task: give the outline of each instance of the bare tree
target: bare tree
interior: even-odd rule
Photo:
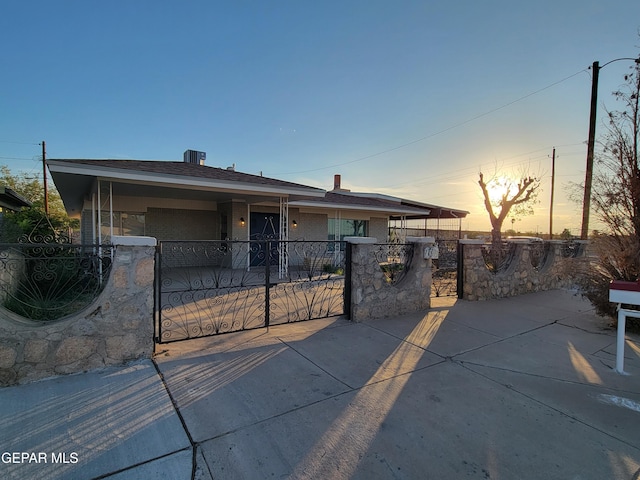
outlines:
[[[489,215],[492,228],[492,244],[497,245],[501,243],[501,232],[503,223],[513,209],[522,214],[530,213],[532,205],[535,201],[537,193],[540,183],[539,179],[531,176],[523,176],[518,181],[509,179],[499,182],[495,176],[487,182],[485,182],[483,173],[480,171],[478,183],[481,189],[484,200],[484,205]],[[499,198],[495,199],[491,198],[490,190],[497,187],[501,190]]]
[[[625,76],[625,85],[619,90],[613,93],[614,97],[623,104],[623,110],[608,112],[609,125],[604,137],[604,147],[602,153],[598,156],[596,164],[598,168],[595,178],[593,205],[597,218],[608,227],[609,233],[614,236],[631,236],[640,237],[640,166],[638,162],[638,147],[640,123],[639,101],[640,93],[640,64],[636,64],[631,73]]]

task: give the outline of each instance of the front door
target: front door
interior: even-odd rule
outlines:
[[[250,266],[265,266],[268,258],[271,265],[278,265],[278,258],[277,243],[279,239],[279,214],[252,212],[250,215],[250,240],[260,242],[251,245]],[[266,241],[270,241],[269,248]]]

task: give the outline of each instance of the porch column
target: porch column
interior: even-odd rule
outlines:
[[[288,273],[288,266],[289,257],[288,253],[289,247],[288,242],[289,238],[288,234],[289,232],[288,197],[280,197],[279,202],[280,209],[279,214],[280,221],[279,230],[279,249],[278,247],[279,255],[278,254],[279,262],[279,278],[285,277]]]

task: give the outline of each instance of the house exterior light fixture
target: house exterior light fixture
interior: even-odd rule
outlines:
[[[240,217],[240,224],[243,228],[244,227],[246,222],[245,221],[244,217]]]

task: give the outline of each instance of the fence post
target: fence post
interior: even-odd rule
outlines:
[[[345,265],[344,294],[344,313],[348,319],[351,319],[351,313],[352,275],[352,252],[353,244],[350,242],[345,242]]]
[[[349,320],[353,320],[353,285],[354,281],[353,262],[354,253],[353,249],[356,248],[356,244],[375,244],[377,240],[372,237],[364,237],[349,236],[344,237],[346,254],[345,257],[345,286],[344,299],[345,301],[344,310]],[[360,255],[359,251],[355,254]]]
[[[265,327],[269,327],[270,323],[270,275],[271,253],[271,240],[267,240],[265,244],[266,251],[265,252],[265,312]]]
[[[161,289],[162,281],[161,274],[162,270],[161,266],[162,258],[162,242],[158,242],[155,249],[154,270],[154,316],[153,314],[154,322],[154,354],[155,352],[156,343],[160,343],[162,336],[162,327],[161,310],[162,306]]]
[[[457,270],[456,279],[457,299],[463,299],[464,295],[464,244],[458,240],[457,245]]]

